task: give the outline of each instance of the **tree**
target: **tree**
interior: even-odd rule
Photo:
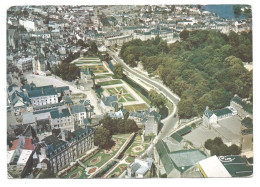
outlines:
[[[184,100],[182,99],[178,104],[178,114],[180,118],[188,119],[188,118],[192,117],[194,113],[193,108],[193,100],[190,98]]]
[[[113,78],[118,79],[122,79],[124,75],[123,72],[123,66],[120,64],[116,64],[114,67],[114,71],[113,69],[114,74]]]
[[[93,41],[90,43],[90,51],[94,53],[95,54],[97,54],[98,50],[96,43]]]
[[[189,36],[189,32],[190,33],[188,30],[184,29],[182,32],[181,31],[179,35],[180,37],[183,41],[186,41]]]
[[[81,39],[79,39],[76,44],[77,46],[86,47],[87,47],[87,46],[83,40]]]
[[[153,89],[149,91],[148,95],[151,102],[151,105],[156,107],[160,109],[161,109],[163,108],[165,104],[165,100],[163,96],[159,94],[154,90]]]
[[[234,144],[233,144],[229,147],[230,151],[230,154],[233,155],[239,155],[241,152],[241,148]]]
[[[94,140],[94,144],[99,147],[104,149],[108,148],[111,144],[111,139],[112,135],[111,137],[109,130],[105,129],[107,128],[102,127],[98,127],[95,132]]]
[[[138,130],[138,126],[137,126],[135,121],[130,119],[128,119],[128,121],[127,119],[125,123],[126,129],[126,131],[129,132],[137,132]]]
[[[131,67],[135,67],[136,66],[135,57],[133,54],[129,54],[128,56],[127,54],[126,61]]]

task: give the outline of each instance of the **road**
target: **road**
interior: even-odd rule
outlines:
[[[119,58],[117,54],[108,49],[107,49],[109,54],[116,62],[121,64],[124,68],[125,71],[129,72],[134,75],[140,79],[144,82],[152,86],[158,91],[164,95],[173,105],[173,111],[172,113],[168,115],[168,117],[161,121],[163,123],[163,127],[159,133],[154,139],[153,141],[148,148],[141,156],[142,157],[151,153],[155,144],[156,144],[158,140],[162,139],[168,135],[176,127],[179,120],[177,113],[177,105],[180,99],[177,95],[174,94],[171,90],[161,83],[152,79],[151,78],[140,73],[136,71],[130,67],[126,64],[125,64],[123,60]]]

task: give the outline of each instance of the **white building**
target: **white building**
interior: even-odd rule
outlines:
[[[33,106],[40,106],[50,104],[54,104],[58,103],[58,96],[56,90],[53,88],[41,88],[43,89],[39,89],[33,90],[28,92],[29,97]]]

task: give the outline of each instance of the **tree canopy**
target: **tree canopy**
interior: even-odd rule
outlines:
[[[252,32],[246,32],[236,33],[232,31],[227,35],[215,30],[199,30],[194,31],[184,31],[180,36],[182,40],[166,46],[159,37],[146,41],[134,40],[124,43],[119,54],[125,62],[133,67],[132,61],[141,61],[144,68],[149,73],[157,74],[162,80],[165,85],[169,87],[172,91],[180,96],[181,100],[178,105],[178,111],[180,118],[188,118],[201,115],[207,105],[213,110],[227,106],[234,94],[238,94],[240,97],[252,99],[252,72],[245,69],[242,62],[252,62]]]

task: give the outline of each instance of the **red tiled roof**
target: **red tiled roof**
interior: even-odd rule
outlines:
[[[31,138],[27,137],[26,136],[24,147],[24,149],[30,150],[34,150],[34,146],[33,146]]]
[[[10,150],[15,150],[18,144],[19,140],[20,139],[17,139],[12,142],[12,148],[11,146]]]

